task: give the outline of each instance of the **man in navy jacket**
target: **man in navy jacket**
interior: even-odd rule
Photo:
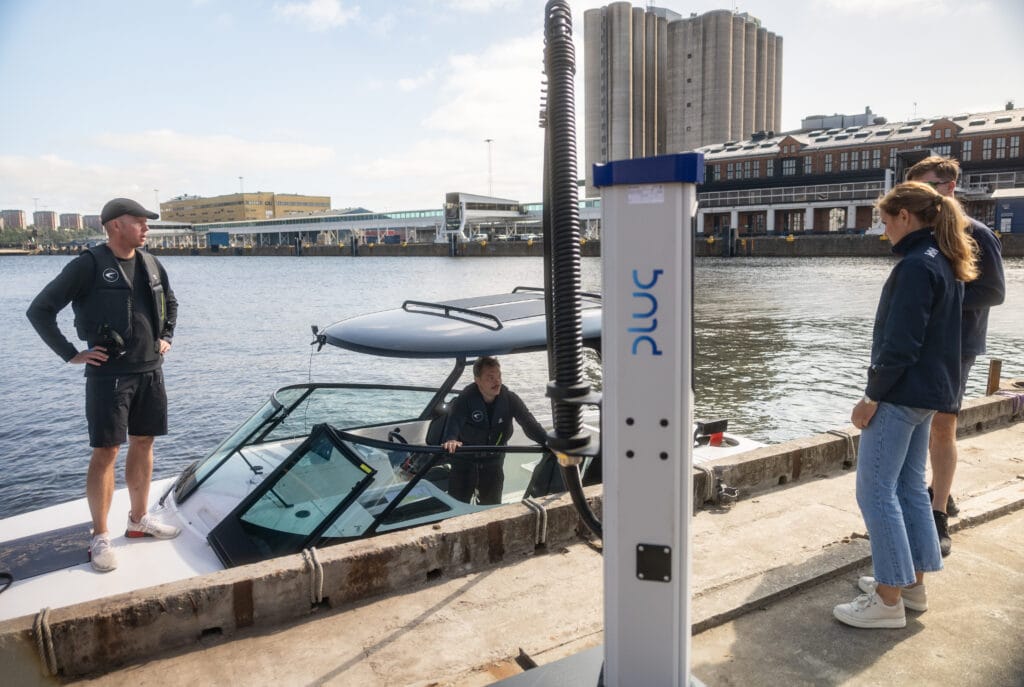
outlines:
[[[977,356],[985,353],[989,308],[1004,303],[1005,286],[999,238],[981,222],[972,219],[968,230],[979,248],[978,265],[979,277],[965,285],[961,331],[961,371],[958,407],[963,398],[969,374]],[[957,460],[956,434],[957,430],[957,412],[937,412],[932,420],[929,446],[932,480],[933,511],[943,557],[951,552],[951,541],[948,530],[948,516],[959,513],[950,494]],[[929,184],[940,194],[953,197],[960,170],[956,160],[938,156],[930,156],[913,165],[907,173],[907,180]]]
[[[472,446],[505,446],[514,432],[513,419],[520,424],[527,436],[538,444],[545,445],[546,432],[519,397],[502,384],[500,364],[496,358],[484,355],[473,364],[474,383],[467,385],[453,403],[445,428],[441,445],[451,453],[464,444]],[[454,498],[469,503],[476,491],[478,505],[493,505],[501,502],[504,479],[504,452],[489,451],[477,453],[460,454],[453,456],[448,491]]]

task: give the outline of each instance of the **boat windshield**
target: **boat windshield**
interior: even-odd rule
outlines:
[[[417,387],[351,384],[311,384],[284,387],[276,392],[271,399],[193,469],[186,472],[175,488],[175,500],[180,504],[185,502],[199,486],[211,480],[235,480],[239,471],[249,475],[259,475],[272,470],[306,438],[316,425],[325,424],[341,429],[407,422],[429,416],[432,403],[439,392],[435,389]]]
[[[320,425],[314,433],[265,480],[260,489],[251,494],[223,521],[209,534],[209,541],[222,561],[229,567],[300,551],[324,529],[324,525],[346,509],[373,480],[375,469],[341,447],[335,432],[328,425]]]
[[[432,426],[445,420],[444,415],[429,419],[342,431],[322,424],[250,494],[210,532],[209,540],[226,567],[381,533],[433,522],[497,506],[462,502],[448,493],[451,456],[439,446],[425,443]],[[544,451],[524,438],[522,443],[503,447],[505,480],[501,503],[518,502],[538,481],[538,473],[550,479],[550,471],[539,467]],[[471,453],[491,447],[463,447]],[[536,487],[547,493],[548,483]],[[365,481],[357,472],[370,476]]]

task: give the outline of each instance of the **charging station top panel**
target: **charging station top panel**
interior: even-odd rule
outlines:
[[[692,152],[615,161],[594,165],[593,181],[596,187],[623,185],[666,183],[704,183],[704,154]]]

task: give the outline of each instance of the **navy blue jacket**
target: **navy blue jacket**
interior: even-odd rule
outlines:
[[[467,445],[486,445],[501,446],[507,444],[514,431],[513,419],[521,425],[529,438],[542,446],[546,441],[546,432],[534,417],[520,397],[503,385],[489,411],[476,384],[472,383],[465,387],[453,403],[443,434],[442,444],[450,440],[458,440]],[[488,453],[473,457],[479,459],[503,459],[503,453]]]
[[[974,357],[986,353],[986,342],[989,308],[1003,303],[1005,296],[1005,282],[1001,254],[1001,243],[997,237],[987,226],[971,218],[968,233],[972,235],[979,249],[979,258],[978,262],[979,276],[974,280],[965,284],[963,305],[962,344],[961,356],[966,357]]]
[[[956,279],[949,261],[941,252],[929,227],[909,233],[893,247],[893,252],[902,257],[891,272],[883,288],[874,324],[873,339],[866,395],[873,400],[949,413],[958,411],[961,353],[960,338],[964,285]]]

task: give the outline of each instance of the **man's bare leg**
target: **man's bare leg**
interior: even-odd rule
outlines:
[[[951,540],[948,530],[947,506],[957,462],[956,432],[957,415],[948,413],[936,413],[932,418],[929,442],[929,451],[932,470],[932,508],[942,556],[947,556],[951,551]]]
[[[130,498],[131,509],[130,516],[135,522],[139,522],[147,512],[149,491],[152,478],[154,456],[153,452],[154,436],[130,436],[126,462],[125,476]]]
[[[120,446],[93,448],[87,473],[86,490],[87,499],[93,523],[93,534],[98,535],[108,533],[107,521],[115,487],[115,465]]]
[[[946,513],[948,499],[950,495],[958,457],[956,444],[957,418],[956,414],[936,412],[932,419],[929,442],[929,452],[932,471],[932,489],[933,493],[932,510]]]

